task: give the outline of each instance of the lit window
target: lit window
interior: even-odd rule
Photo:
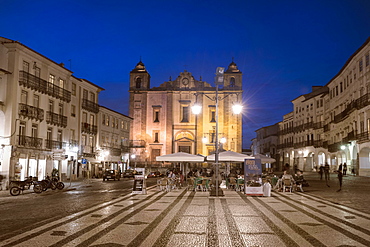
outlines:
[[[56,83],[55,82],[55,76],[51,74],[49,76],[49,82],[52,84]]]

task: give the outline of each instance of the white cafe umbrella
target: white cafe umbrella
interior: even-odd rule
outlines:
[[[200,163],[205,161],[205,157],[200,155],[195,155],[183,152],[179,152],[177,153],[169,154],[156,157],[156,161],[169,162],[176,162],[180,163],[180,167],[182,163],[195,163],[199,162]],[[186,165],[185,170],[185,172],[183,169],[183,174],[186,174],[187,170],[188,167]]]
[[[261,159],[261,163],[263,164],[268,163],[272,163],[277,161],[273,158],[260,154],[257,154],[250,156],[253,157],[256,159]]]
[[[245,159],[253,159],[255,158],[244,154],[243,154],[231,151],[224,151],[219,153],[218,161],[221,162],[244,162]],[[213,154],[208,156],[207,157],[207,161],[215,161],[215,154]]]
[[[183,152],[179,152],[177,153],[169,154],[156,157],[156,161],[171,162],[204,162],[204,158],[203,156],[195,155]]]

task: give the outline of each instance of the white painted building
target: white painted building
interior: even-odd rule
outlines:
[[[346,163],[347,167],[347,173],[351,173],[364,176],[370,176],[370,59],[370,37],[347,61],[337,74],[325,86],[312,86],[312,92],[298,97],[293,100],[293,111],[285,115],[283,121],[279,123],[279,143],[277,153],[278,166],[286,163],[296,166],[300,169],[306,171],[316,170],[320,165],[329,164],[332,171],[338,169],[339,165]],[[262,141],[257,138],[254,145]]]
[[[98,121],[99,112],[98,97],[100,92],[104,89],[84,79],[76,78],[70,70],[19,42],[0,37],[0,173],[3,177],[2,186],[6,187],[9,180],[22,179],[29,176],[33,176],[42,179],[47,175],[52,175],[53,169],[57,169],[62,179],[73,179],[91,176],[91,171],[97,159],[98,149],[103,146],[99,144],[98,135],[101,121]],[[128,139],[127,129],[125,129],[124,137]]]

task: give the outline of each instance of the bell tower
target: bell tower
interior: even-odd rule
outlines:
[[[130,73],[130,90],[138,91],[145,90],[149,90],[150,88],[150,76],[145,67],[145,66],[141,60],[140,60],[135,67]]]
[[[227,88],[231,89],[234,88],[240,90],[242,89],[242,73],[237,67],[237,66],[234,61],[232,61],[225,72],[224,73],[224,87]]]

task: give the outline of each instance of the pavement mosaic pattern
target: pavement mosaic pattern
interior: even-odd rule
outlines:
[[[163,192],[154,187],[149,189],[147,195],[127,195],[47,224],[25,232],[17,236],[6,239],[1,242],[0,246],[133,246],[233,246],[370,246],[370,214],[354,209],[308,193],[284,193],[274,192],[271,197],[248,197],[240,192],[224,190],[225,197],[211,197],[208,192],[195,192],[182,189],[169,192]]]

